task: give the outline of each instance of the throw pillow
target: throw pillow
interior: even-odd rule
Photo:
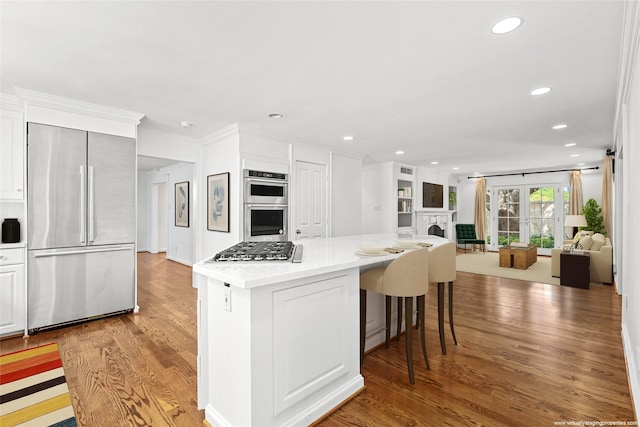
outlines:
[[[577,243],[578,242],[585,236],[594,233],[591,231],[583,230],[579,230],[575,235],[573,239],[573,243]]]
[[[589,250],[592,251],[600,251],[601,247],[604,246],[605,242],[605,240],[596,239],[592,237],[593,241],[591,246]]]
[[[593,243],[593,240],[591,236],[590,235],[586,235],[582,239],[581,238],[579,242],[582,247],[583,250],[590,250],[591,247]]]
[[[605,236],[603,234],[599,233],[596,233],[592,235],[592,238],[595,240],[601,240],[603,243],[605,240]]]

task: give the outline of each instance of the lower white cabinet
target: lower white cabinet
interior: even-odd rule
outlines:
[[[10,335],[20,333],[24,331],[26,325],[25,318],[25,292],[24,269],[24,248],[18,248],[6,249],[2,248],[0,251],[0,336]]]

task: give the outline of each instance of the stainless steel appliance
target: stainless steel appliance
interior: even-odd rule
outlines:
[[[290,241],[257,242],[255,241],[245,241],[237,244],[220,252],[210,259],[208,262],[237,262],[268,261],[290,261],[296,263],[301,262],[302,252],[302,245],[295,245]]]
[[[279,205],[288,205],[288,178],[287,174],[281,173],[269,172],[250,170],[244,170],[244,202],[249,203]]]
[[[28,177],[28,327],[31,331],[99,316],[134,309],[135,296],[135,166],[136,152],[135,139],[32,123],[28,123],[27,133]]]
[[[263,205],[245,204],[244,217],[245,228],[244,233],[244,239],[250,241],[284,241],[288,240],[288,206],[284,205]]]
[[[244,240],[249,241],[288,241],[288,174],[250,170],[244,170]]]

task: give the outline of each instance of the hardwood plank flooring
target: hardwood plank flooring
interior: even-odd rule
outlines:
[[[366,355],[362,369],[367,389],[317,424],[324,426],[507,426],[554,425],[554,421],[630,421],[634,418],[620,336],[620,299],[611,286],[593,285],[587,290],[534,283],[458,272],[454,300],[454,319],[459,345],[455,346],[447,332],[447,355],[441,355],[437,330],[435,285],[427,296],[427,338],[431,370],[427,371],[421,358],[418,335],[414,330],[416,385],[409,385],[404,353],[404,338],[387,349],[382,347]],[[138,258],[138,299],[141,313],[122,315],[37,334],[28,338],[17,337],[0,341],[0,353],[5,353],[54,341],[58,342],[79,426],[202,426],[203,416],[196,403],[196,290],[191,287],[191,268],[164,259],[164,254],[139,253]]]

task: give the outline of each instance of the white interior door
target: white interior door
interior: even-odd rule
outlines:
[[[291,237],[297,239],[302,239],[326,237],[327,229],[327,165],[312,163],[301,161],[296,161],[295,182],[296,195],[295,200],[294,230],[296,235]]]

